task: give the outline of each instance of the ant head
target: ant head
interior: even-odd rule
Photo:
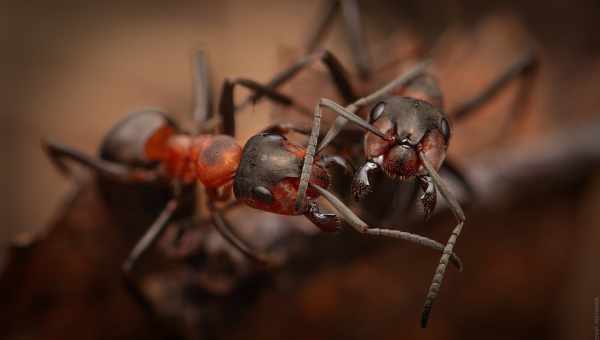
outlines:
[[[302,147],[291,142],[281,135],[268,133],[261,133],[250,138],[245,144],[240,165],[234,180],[234,193],[237,199],[254,208],[286,215],[298,215],[303,211],[296,211],[295,206],[300,174],[306,150]],[[329,184],[329,178],[326,170],[318,164],[314,165],[311,171],[311,183],[316,183],[326,188]],[[319,195],[310,187],[307,193],[307,200],[314,199]]]
[[[444,113],[429,103],[418,99],[393,96],[380,101],[371,108],[369,115],[369,123],[390,138],[384,139],[370,132],[366,134],[365,143],[366,156],[380,164],[387,175],[394,178],[405,179],[424,172],[421,160],[418,155],[421,150],[438,170],[445,158],[450,136],[450,128]]]
[[[214,188],[224,185],[233,179],[239,166],[242,153],[242,149],[237,143],[234,138],[227,135],[204,135],[196,137],[192,140],[192,151],[191,156],[195,158],[195,165],[196,177],[205,187]]]

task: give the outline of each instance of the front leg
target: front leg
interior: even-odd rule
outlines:
[[[339,230],[341,226],[341,222],[336,214],[329,213],[325,213],[321,212],[319,207],[316,202],[310,202],[307,210],[304,215],[312,222],[321,230],[325,232],[335,232]]]
[[[430,178],[448,204],[449,208],[456,218],[458,222],[454,229],[445,246],[426,297],[421,319],[421,326],[425,329],[434,302],[438,294],[443,281],[448,262],[453,253],[456,242],[462,230],[466,218],[462,209],[458,201],[449,190],[437,171],[422,151],[419,154],[422,162],[428,173]]]
[[[373,190],[372,185],[371,178],[382,171],[380,166],[372,160],[369,160],[357,171],[354,177],[352,184],[352,194],[357,201],[363,200],[362,199]]]
[[[419,198],[423,205],[425,216],[425,220],[428,220],[435,208],[437,200],[437,192],[435,186],[431,177],[426,175],[421,176],[417,176],[417,181],[423,191],[423,195]]]
[[[316,185],[311,186],[320,193],[337,211],[343,220],[358,232],[366,235],[387,237],[399,239],[414,243],[440,251],[446,254],[444,246],[438,242],[423,236],[406,232],[404,232],[394,228],[374,228],[370,226],[356,215],[355,213],[338,198],[327,190]],[[450,259],[457,267],[462,272],[462,261],[452,252],[450,252]]]

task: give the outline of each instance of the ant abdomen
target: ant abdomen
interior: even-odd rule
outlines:
[[[100,147],[100,157],[105,160],[127,165],[141,167],[148,167],[155,164],[147,154],[157,153],[153,148],[154,145],[163,145],[165,140],[169,138],[178,128],[174,121],[169,118],[166,113],[154,110],[145,110],[131,113],[125,118],[115,125],[106,135]]]
[[[115,125],[105,136],[99,149],[100,159],[107,161],[125,165],[131,167],[137,167],[151,169],[157,166],[158,162],[147,157],[147,146],[151,145],[163,136],[169,135],[178,130],[177,126],[165,113],[154,110],[144,110],[129,114]],[[116,214],[122,218],[129,218],[129,216],[139,216],[148,212],[160,211],[171,197],[171,189],[167,182],[160,181],[149,183],[140,183],[134,182],[128,183],[116,182],[109,177],[98,176],[100,190],[104,198]],[[195,203],[186,204],[185,209]],[[127,223],[136,225],[134,220]],[[147,224],[148,220],[142,223]]]

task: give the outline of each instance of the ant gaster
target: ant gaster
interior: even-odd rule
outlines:
[[[415,178],[424,192],[420,198],[425,210],[425,218],[429,217],[436,205],[437,190],[441,193],[458,222],[445,246],[426,298],[421,319],[421,327],[426,327],[431,309],[440,289],[449,260],[466,218],[457,200],[449,190],[438,172],[444,162],[451,134],[450,124],[444,111],[441,91],[434,78],[425,72],[428,62],[424,62],[417,65],[373,94],[357,100],[345,108],[328,99],[321,99],[315,108],[313,127],[306,154],[296,202],[296,208],[303,206],[307,189],[312,188],[322,193],[342,216],[353,213],[339,200],[311,180],[314,157],[328,145],[349,121],[366,130],[364,138],[364,150],[366,161],[355,174],[352,184],[352,192],[357,200],[364,198],[372,189],[371,179],[376,172],[381,172],[393,179],[403,180]],[[532,53],[527,53],[513,64],[487,88],[483,92],[454,111],[452,117],[463,118],[495,95],[512,79],[518,76],[522,76],[529,80],[537,67],[537,60]],[[321,107],[327,107],[336,113],[338,117],[317,148],[321,115]],[[370,107],[367,122],[355,114],[360,107]],[[525,88],[521,95],[530,90],[525,82]],[[462,176],[455,170],[451,169],[463,180]],[[357,224],[358,229],[365,227]]]

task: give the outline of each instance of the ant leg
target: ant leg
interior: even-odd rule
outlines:
[[[367,80],[370,76],[370,64],[366,46],[363,38],[360,11],[357,0],[343,0],[341,3],[342,15],[345,25],[346,32],[353,59],[358,71],[359,75],[362,80]]]
[[[152,246],[171,221],[178,206],[178,202],[177,198],[172,198],[167,204],[156,220],[152,224],[142,237],[136,244],[123,265],[123,271],[127,274],[131,273],[134,266],[142,255]]]
[[[166,206],[158,217],[144,234],[135,246],[122,266],[123,276],[125,283],[127,289],[131,295],[148,313],[152,314],[154,311],[151,303],[139,286],[137,281],[133,275],[133,268],[145,251],[151,247],[169,224],[178,206],[178,202],[175,197],[168,202]]]
[[[346,111],[353,114],[357,112],[360,107],[371,105],[382,98],[390,94],[399,88],[409,83],[423,74],[430,63],[429,59],[417,64],[407,71],[378,90],[367,96],[359,99],[345,108]],[[318,148],[318,152],[324,149],[340,132],[348,121],[348,118],[343,115],[342,116],[338,116],[321,142]]]
[[[421,325],[424,329],[427,324],[432,305],[438,294],[443,281],[449,258],[453,252],[455,244],[462,230],[463,225],[466,219],[463,211],[456,199],[449,190],[438,173],[422,151],[419,154],[420,158],[430,177],[436,187],[447,202],[452,212],[455,216],[458,222],[453,231],[444,248],[442,256],[440,260],[425,300],[421,321]]]
[[[475,190],[469,180],[465,177],[463,173],[456,165],[451,159],[446,158],[445,162],[442,165],[442,170],[446,171],[449,174],[457,180],[460,185],[464,188],[468,196],[471,198],[475,196]]]
[[[210,71],[206,55],[201,49],[195,53],[194,62],[195,66],[194,71],[194,98],[195,102],[192,117],[195,124],[196,131],[200,131],[200,127],[199,125],[211,118],[213,113],[212,108],[213,90],[211,83]]]
[[[245,242],[242,239],[235,231],[230,224],[225,218],[220,210],[211,207],[211,217],[212,221],[220,235],[245,256],[254,261],[262,265],[269,266],[277,262],[276,261],[265,255],[255,250]]]
[[[222,125],[223,133],[233,136],[235,133],[235,120],[234,115],[235,111],[234,92],[235,86],[238,85],[244,86],[257,94],[263,95],[274,101],[287,106],[293,105],[299,108],[290,97],[280,93],[271,87],[262,85],[250,79],[236,78],[238,79],[226,79],[223,84],[219,105],[219,111],[222,117]],[[307,110],[301,108],[299,110]]]
[[[42,146],[50,159],[64,176],[71,176],[71,170],[64,161],[67,160],[73,161],[91,169],[101,176],[124,182],[153,182],[159,179],[159,175],[157,171],[129,167],[116,163],[99,159],[85,154],[70,147],[56,143],[46,141],[42,141]]]
[[[346,71],[339,60],[330,52],[326,50],[320,50],[302,58],[287,69],[276,75],[271,81],[267,83],[267,86],[273,89],[277,88],[289,81],[301,71],[310,65],[318,61],[323,63],[327,69],[337,89],[344,101],[351,102],[355,100],[356,96]],[[259,93],[251,97],[240,105],[241,106],[245,105],[247,101],[255,101],[261,98],[264,95]]]
[[[370,70],[369,59],[366,50],[366,46],[362,34],[362,28],[358,4],[356,0],[331,0],[326,1],[322,9],[314,27],[309,36],[306,50],[310,53],[316,50],[317,46],[322,42],[323,38],[331,26],[336,13],[341,8],[341,13],[354,63],[362,80],[366,80],[370,75]]]
[[[306,127],[299,127],[293,124],[285,123],[275,124],[269,126],[261,131],[263,133],[272,133],[281,135],[285,135],[291,133],[289,132],[294,132],[305,135],[310,135],[310,129]]]
[[[468,100],[452,111],[450,116],[457,121],[467,117],[477,109],[499,93],[502,89],[506,87],[510,81],[519,76],[523,77],[525,81],[517,102],[521,104],[531,91],[531,83],[539,65],[539,61],[532,51],[530,51],[521,57],[496,79],[483,91],[478,95]]]
[[[382,228],[372,228],[353,213],[351,209],[329,191],[317,185],[311,185],[328,201],[329,201],[342,217],[346,223],[347,223],[360,233],[375,236],[381,236],[399,239],[418,244],[439,251],[445,250],[443,245],[436,241],[423,236],[401,231],[396,229]],[[451,259],[454,265],[455,264],[459,271],[462,271],[462,262],[456,254],[451,253]]]
[[[317,24],[313,26],[306,44],[306,50],[308,54],[314,52],[321,43],[324,37],[327,32],[331,27],[334,18],[336,13],[339,8],[339,0],[327,0],[323,2],[323,6],[318,14],[318,17],[315,21]]]

